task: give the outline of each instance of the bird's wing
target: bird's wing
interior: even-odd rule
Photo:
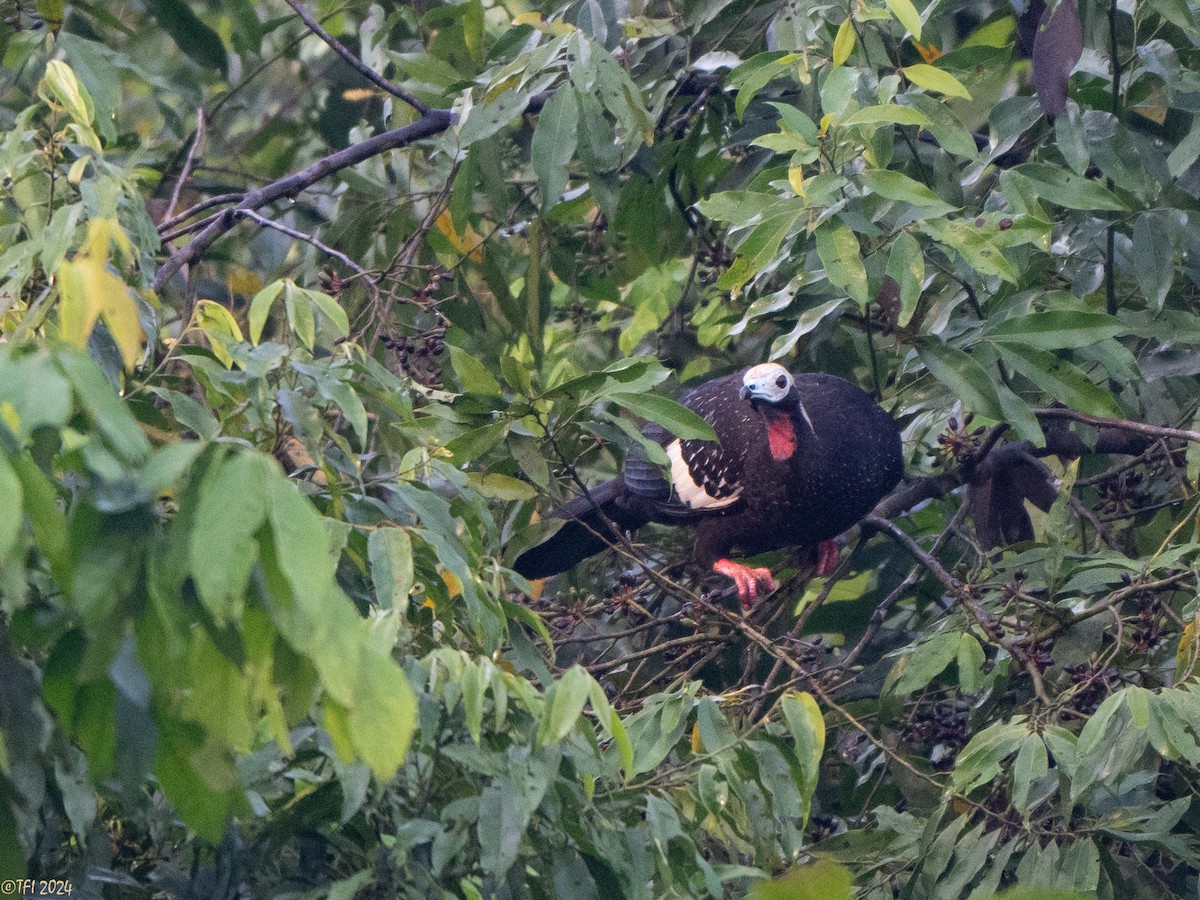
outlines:
[[[679,440],[653,424],[646,429],[646,436],[661,443],[670,462],[668,471],[643,459],[631,457],[626,460],[623,475],[626,487],[633,494],[652,502],[657,518],[686,520],[728,508],[739,501],[742,491],[742,469],[740,457],[727,451],[719,442],[700,440]]]

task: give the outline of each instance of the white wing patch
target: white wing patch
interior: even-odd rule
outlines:
[[[739,499],[741,492],[740,484],[731,494],[720,497],[710,494],[703,485],[697,483],[687,462],[684,458],[680,440],[674,440],[665,447],[666,452],[671,463],[671,480],[673,489],[681,502],[693,509],[719,509],[733,504]],[[722,478],[715,487],[722,492],[727,488],[728,483]]]

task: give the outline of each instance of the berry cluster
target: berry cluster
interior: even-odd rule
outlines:
[[[1094,713],[1101,703],[1112,691],[1114,683],[1119,681],[1119,672],[1115,667],[1098,665],[1094,660],[1090,663],[1064,667],[1064,671],[1070,676],[1075,687],[1072,693],[1073,708],[1080,713],[1087,715]]]
[[[1108,516],[1123,517],[1135,511],[1146,503],[1146,495],[1141,489],[1143,474],[1132,470],[1117,475],[1099,484],[1097,489],[1101,500],[1099,509],[1101,513]]]
[[[939,448],[935,451],[932,465],[936,467],[958,465],[978,451],[980,444],[979,440],[986,430],[982,425],[970,431],[970,426],[973,419],[973,413],[967,413],[961,425],[956,417],[949,418],[947,430],[937,437]]]
[[[968,739],[967,730],[968,716],[973,703],[972,698],[961,696],[954,699],[941,700],[935,703],[918,706],[910,718],[904,732],[908,740],[931,746],[929,760],[936,768],[944,770],[952,766],[958,753],[965,745]]]

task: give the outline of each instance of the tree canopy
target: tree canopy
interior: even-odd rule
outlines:
[[[83,897],[555,897],[1084,898],[1196,896],[1200,846],[1194,797],[1200,778],[1200,498],[1200,268],[1200,4],[1190,2],[667,0],[327,2],[13,0],[0,23],[0,836],[0,879],[60,879]],[[687,534],[653,527],[554,581],[529,583],[508,566],[556,525],[541,515],[648,449],[643,422],[699,437],[703,423],[673,400],[683,387],[766,360],[842,376],[868,390],[902,427],[907,479],[849,534],[838,569],[817,579],[804,549],[764,556],[783,583],[746,615],[720,580],[690,565]]]

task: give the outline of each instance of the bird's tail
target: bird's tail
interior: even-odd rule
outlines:
[[[619,478],[590,489],[588,494],[578,496],[552,512],[549,517],[567,520],[563,526],[548,540],[522,553],[515,561],[513,567],[516,572],[529,579],[541,578],[566,571],[585,559],[602,551],[615,542],[609,522],[622,531],[633,531],[647,523],[647,518],[630,509],[623,483]]]

